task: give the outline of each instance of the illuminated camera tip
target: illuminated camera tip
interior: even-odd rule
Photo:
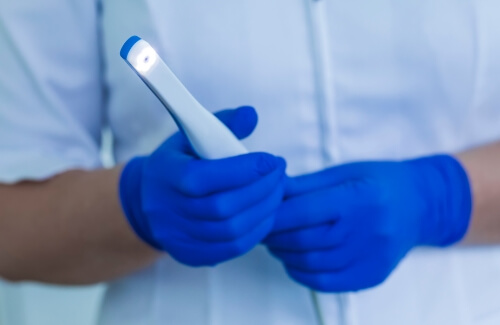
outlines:
[[[139,53],[136,59],[136,62],[135,66],[136,70],[140,72],[141,73],[147,73],[156,62],[157,60],[157,54],[155,50],[151,47],[146,47]]]

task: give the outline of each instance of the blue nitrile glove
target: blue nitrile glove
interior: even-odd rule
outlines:
[[[401,162],[368,162],[354,163],[331,168],[320,172],[290,179],[287,188],[286,199],[276,214],[275,226],[272,233],[265,241],[272,254],[283,262],[289,275],[298,282],[318,291],[333,292],[354,291],[374,286],[384,281],[409,250],[418,245],[447,246],[459,241],[466,233],[471,213],[471,196],[468,178],[462,166],[451,156],[441,155]]]
[[[152,246],[168,253],[179,262],[192,266],[214,265],[241,255],[250,250],[267,236],[274,223],[274,213],[282,202],[286,179],[285,172],[285,160],[266,153],[252,153],[219,160],[201,160],[196,158],[185,136],[178,132],[168,139],[154,152],[149,156],[135,158],[126,165],[122,173],[120,183],[120,196],[124,212],[130,224],[139,237]],[[252,107],[243,107],[235,110],[222,111],[216,115],[240,138],[248,136],[257,124],[257,115]]]

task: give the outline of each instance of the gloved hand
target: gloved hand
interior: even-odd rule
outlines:
[[[250,250],[267,236],[274,223],[274,213],[282,201],[285,187],[285,160],[266,153],[252,153],[219,160],[202,160],[197,158],[184,135],[178,132],[168,139],[151,155],[132,159],[125,167],[121,176],[119,187],[123,210],[130,224],[137,235],[152,246],[168,253],[179,262],[192,266],[200,266],[213,265],[239,256]],[[222,111],[216,115],[240,138],[248,136],[257,125],[257,115],[252,107],[242,107],[235,110]]]
[[[285,200],[277,213],[273,233],[264,240],[272,254],[283,262],[289,275],[298,282],[318,291],[333,292],[354,291],[374,286],[384,281],[409,250],[418,245],[447,246],[459,241],[466,233],[471,213],[471,196],[467,174],[459,163],[451,156],[441,155],[403,162],[370,162],[354,163],[331,168],[317,173],[290,179]]]

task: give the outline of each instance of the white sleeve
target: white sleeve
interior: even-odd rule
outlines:
[[[103,116],[103,94],[100,70],[99,45],[99,28],[97,0],[13,0],[0,2],[0,183],[12,183],[22,180],[41,180],[70,169],[92,169],[100,166],[100,141]]]

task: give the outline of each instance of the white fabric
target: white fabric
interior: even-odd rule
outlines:
[[[118,56],[121,45],[133,33],[149,41],[199,100],[211,110],[248,104],[256,107],[261,117],[257,131],[244,143],[250,149],[267,151],[286,157],[290,174],[299,174],[352,160],[406,158],[438,152],[452,152],[500,139],[500,40],[499,1],[410,0],[402,1],[376,0],[242,0],[238,1],[166,0],[103,0],[101,57],[98,53],[99,36],[96,4],[89,1],[50,0],[42,2],[20,0],[3,5],[0,11],[0,72],[0,100],[0,180],[8,182],[29,178],[45,178],[69,168],[95,168],[98,164],[99,131],[106,121],[115,136],[115,158],[119,161],[150,152],[176,129],[162,106]],[[313,324],[317,321],[310,292],[289,280],[279,263],[260,246],[246,256],[213,268],[192,269],[165,258],[150,268],[112,283],[102,308],[101,325],[154,324]],[[500,251],[495,248],[415,250],[381,287],[350,295],[319,295],[319,303],[325,324],[375,325],[408,324],[500,324]],[[103,98],[102,89],[107,89],[107,97]]]
[[[99,166],[99,140],[101,132],[103,111],[98,44],[96,40],[98,30],[96,6],[95,1],[72,1],[50,0],[41,2],[21,0],[22,1],[2,1],[0,15],[0,180],[9,183],[24,179],[41,179],[71,168],[80,168],[91,169]]]

